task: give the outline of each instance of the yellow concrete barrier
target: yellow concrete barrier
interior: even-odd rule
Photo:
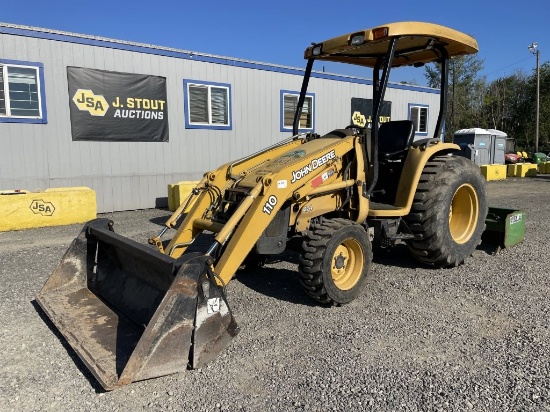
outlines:
[[[518,172],[518,164],[508,164],[507,167],[507,176],[509,177],[513,177],[517,176]]]
[[[491,165],[480,165],[481,172],[487,181],[494,180],[502,180],[506,179],[507,171],[507,165],[502,165],[493,164]]]
[[[519,164],[518,165],[518,170],[516,175],[517,177],[521,177],[536,176],[537,174],[537,166],[536,164],[528,163],[521,163]]]
[[[541,174],[550,174],[550,162],[543,162],[545,163],[540,163],[538,166],[538,172]]]
[[[199,181],[184,181],[177,183],[168,185],[168,207],[170,211],[175,211],[197,185],[198,185]]]
[[[19,191],[0,191],[0,231],[6,231],[51,226],[65,225],[84,222],[96,218],[97,213],[96,194],[92,189],[85,187],[73,187],[71,188],[51,188],[41,192]]]

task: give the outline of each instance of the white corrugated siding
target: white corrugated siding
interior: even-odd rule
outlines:
[[[166,185],[184,180],[199,180],[204,172],[229,161],[256,151],[291,135],[280,131],[280,90],[300,91],[302,76],[257,68],[248,68],[75,43],[0,33],[0,59],[39,62],[44,65],[45,90],[48,114],[48,124],[0,123],[0,189],[45,189],[50,187],[89,186],[97,192],[98,212],[139,209],[165,205]],[[66,66],[74,66],[122,72],[157,75],[167,77],[169,132],[169,143],[137,142],[72,142]],[[232,130],[185,129],[183,79],[225,83],[231,84],[232,110]],[[370,86],[346,81],[311,78],[309,92],[315,93],[315,132],[322,134],[350,124],[351,97],[372,98]],[[392,120],[407,119],[409,103],[429,105],[429,135],[433,134],[439,102],[439,95],[435,93],[389,88],[385,99],[392,102]]]

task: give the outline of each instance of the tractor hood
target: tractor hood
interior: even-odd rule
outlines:
[[[296,163],[296,171],[291,175],[287,176],[290,181],[297,176],[295,174],[311,172],[330,161],[335,157],[333,146],[338,143],[342,142],[342,138],[332,138],[327,137],[313,140],[305,143],[285,153],[262,164],[258,168],[251,170],[249,174],[238,184],[242,187],[253,187],[257,184],[258,180],[269,174],[278,174],[282,169]],[[346,137],[351,140],[354,137]]]

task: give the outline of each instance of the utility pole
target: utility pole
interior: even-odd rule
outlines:
[[[535,152],[538,152],[539,134],[539,108],[540,110],[539,104],[540,98],[539,100],[540,88],[540,68],[539,64],[540,56],[540,51],[537,47],[537,43],[533,42],[528,48],[528,49],[532,54],[536,55],[536,117],[535,140]]]

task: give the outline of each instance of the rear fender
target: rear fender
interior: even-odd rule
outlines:
[[[395,206],[400,207],[399,216],[407,215],[410,211],[417,188],[420,177],[427,162],[435,156],[441,156],[460,151],[460,147],[452,143],[442,143],[438,142],[430,145],[429,142],[418,146],[411,146],[408,152],[398,186]]]

